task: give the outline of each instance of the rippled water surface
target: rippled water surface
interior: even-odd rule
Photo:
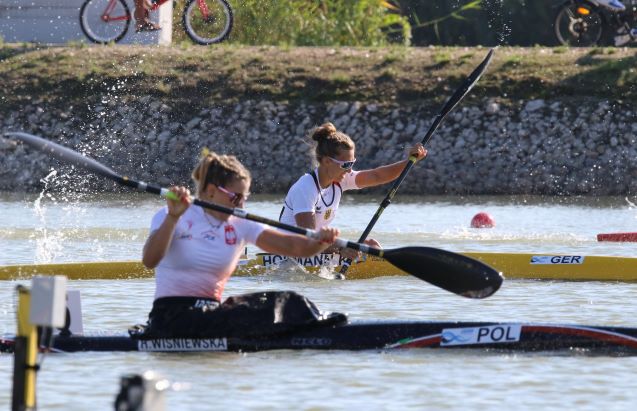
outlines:
[[[40,410],[110,410],[122,375],[151,369],[190,388],[167,392],[167,410],[248,409],[270,410],[279,409],[324,410],[362,408],[371,410],[420,409],[452,410],[481,409],[535,410],[539,409],[628,410],[637,406],[634,372],[637,358],[532,354],[496,354],[479,351],[438,351],[428,349],[385,352],[276,351],[244,354],[228,353],[190,354],[110,353],[55,354],[47,356],[37,382]],[[634,199],[614,198],[588,199],[457,197],[416,198],[398,196],[381,218],[372,234],[386,247],[425,245],[457,251],[491,251],[636,256],[635,244],[599,243],[594,238],[600,232],[637,231],[637,209],[631,205]],[[226,295],[268,289],[293,289],[306,295],[322,309],[347,312],[352,319],[530,321],[635,326],[637,283],[506,281],[499,293],[485,300],[469,300],[444,291],[409,276],[338,282],[311,277],[290,277],[281,272],[275,277],[231,278]],[[43,197],[0,196],[0,265],[49,262],[138,259],[151,216],[162,203],[153,197],[132,195],[83,198],[79,203]],[[71,281],[69,287],[81,290],[85,330],[123,330],[132,324],[144,321],[153,298],[153,279],[108,281],[93,280]],[[356,196],[346,198],[336,221],[346,237],[356,240],[382,198]],[[0,288],[0,333],[15,331],[15,286],[19,282],[3,282]],[[280,198],[261,196],[250,202],[249,211],[272,218],[278,217]],[[0,376],[7,382],[0,392],[0,408],[9,408],[12,355],[0,355]],[[470,218],[478,211],[488,211],[496,219],[497,228],[484,230],[468,229]]]

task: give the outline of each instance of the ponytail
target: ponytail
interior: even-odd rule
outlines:
[[[201,196],[209,183],[218,186],[225,186],[230,184],[236,180],[245,180],[250,181],[251,177],[249,172],[234,155],[220,155],[205,149],[202,153],[204,154],[192,173],[192,178],[195,183],[197,196]]]

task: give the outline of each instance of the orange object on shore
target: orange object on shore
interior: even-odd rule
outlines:
[[[603,241],[612,242],[637,242],[637,232],[629,232],[625,233],[613,233],[597,234],[597,240],[601,242]]]

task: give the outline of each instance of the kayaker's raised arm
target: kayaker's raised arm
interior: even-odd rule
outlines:
[[[399,177],[399,176],[407,164],[410,159],[405,159],[405,160],[391,164],[382,166],[372,169],[359,171],[356,177],[356,185],[360,188],[365,188],[385,184],[394,180]],[[414,156],[418,162],[427,156],[427,151],[421,143],[417,143],[409,150],[408,157]]]

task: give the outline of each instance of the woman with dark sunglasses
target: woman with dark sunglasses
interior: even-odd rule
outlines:
[[[268,227],[259,223],[193,205],[189,190],[184,187],[172,187],[171,191],[179,197],[180,201],[167,200],[167,206],[156,213],[152,219],[149,236],[144,247],[142,261],[147,268],[155,268],[155,280],[156,284],[153,308],[149,316],[148,332],[154,336],[172,336],[191,337],[195,335],[209,335],[212,329],[219,326],[218,309],[225,284],[236,268],[246,243],[252,243],[267,252],[295,257],[308,257],[321,252],[335,241],[339,230],[324,228],[320,230],[320,241]],[[249,195],[251,176],[247,169],[233,156],[208,153],[199,163],[192,173],[199,199],[229,207],[243,207]],[[273,304],[279,304],[281,299],[277,297],[272,297]]]
[[[315,159],[318,165],[314,170],[301,176],[288,191],[279,219],[282,222],[306,228],[317,229],[330,225],[334,218],[344,191],[377,186],[393,181],[399,176],[407,163],[407,159],[402,161],[368,170],[353,170],[356,161],[355,152],[355,144],[349,136],[342,132],[338,131],[332,123],[326,123],[310,132],[311,139],[316,143],[314,151]],[[418,143],[409,150],[409,156],[415,156],[419,161],[428,155],[422,144]],[[354,250],[348,249],[338,250],[331,248],[326,252],[339,252],[343,257],[354,258],[358,255]],[[369,239],[365,242],[379,248],[379,243],[373,239]]]

